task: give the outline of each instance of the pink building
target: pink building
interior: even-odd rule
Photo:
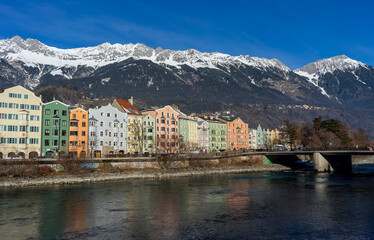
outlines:
[[[147,110],[142,111],[143,115],[149,114],[155,118],[156,124],[156,151],[164,153],[179,153],[179,140],[180,142],[179,133],[179,115],[171,106],[167,105],[167,106],[160,108],[154,108]]]

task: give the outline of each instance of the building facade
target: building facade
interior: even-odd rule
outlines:
[[[42,125],[42,129],[41,133],[42,137],[41,146],[41,155],[47,158],[55,158],[61,156],[65,156],[68,154],[69,150],[68,144],[69,140],[69,105],[63,103],[57,100],[47,103],[43,104]]]
[[[196,120],[192,118],[189,117],[188,122],[188,135],[189,149],[194,152],[198,151],[198,125]]]
[[[118,99],[119,98],[114,99],[112,105],[120,111],[127,114],[128,119],[127,126],[127,152],[131,154],[135,153],[135,154],[144,152],[143,148],[142,137],[142,132],[143,126],[142,128],[143,117],[142,113],[133,105],[133,99],[131,96],[128,100]]]
[[[206,153],[210,152],[209,151],[209,124],[207,121],[197,117],[197,121],[198,139],[198,146],[199,152]]]
[[[259,124],[256,131],[256,141],[257,149],[264,149],[265,147],[265,141],[264,137],[263,130]]]
[[[248,149],[248,124],[247,124],[238,117],[234,118],[234,119],[227,121],[227,128],[228,134],[227,132],[228,138],[227,137],[228,148],[230,150],[243,150]]]
[[[155,118],[148,114],[147,114],[143,116],[143,125],[142,123],[143,131],[143,152],[145,153],[149,153],[151,154],[156,152],[156,123]]]
[[[0,94],[0,159],[10,158],[17,155],[23,158],[33,158],[39,156],[41,152],[41,141],[42,119],[42,106],[43,104],[41,98],[34,95],[34,93],[21,86],[16,86],[4,90],[4,92]]]
[[[123,154],[127,152],[127,120],[128,122],[127,114],[118,110],[118,109],[109,104],[106,106],[102,106],[101,108],[89,109],[89,113],[90,117],[89,122],[89,140],[90,152],[89,156],[96,157],[103,157],[106,155]]]
[[[255,150],[256,148],[257,150],[257,129],[251,129],[247,130],[249,131],[248,135],[249,149]]]
[[[156,122],[156,151],[160,153],[179,153],[180,142],[179,127],[179,113],[172,108],[172,107],[168,105],[161,108],[155,108],[143,111],[141,112],[144,114],[148,114],[155,118]]]
[[[215,120],[207,120],[209,125],[209,148],[210,152],[225,151],[227,150],[227,124],[221,121]]]
[[[69,132],[69,156],[75,158],[79,157],[80,158],[86,158],[89,150],[88,145],[89,125],[88,121],[89,115],[87,111],[81,108],[77,108],[70,111],[70,115]]]

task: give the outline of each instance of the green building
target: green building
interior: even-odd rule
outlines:
[[[143,153],[155,153],[156,151],[156,146],[155,142],[156,138],[156,131],[155,127],[156,123],[155,118],[148,114],[147,114],[143,116],[143,150],[142,148]]]
[[[179,115],[179,126],[180,144],[180,151],[182,152],[186,152],[189,144],[188,142],[189,138],[188,133],[189,133],[188,124],[189,119],[188,118],[183,116],[184,115]]]
[[[54,158],[68,154],[69,126],[69,106],[55,99],[54,101],[44,104],[43,108],[42,121],[42,135],[41,152],[42,156],[46,156],[48,158]]]
[[[225,151],[227,150],[227,124],[220,121],[214,120],[208,120],[209,128],[209,146],[210,152]]]

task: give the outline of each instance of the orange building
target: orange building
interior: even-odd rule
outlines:
[[[228,150],[237,150],[248,149],[248,126],[249,125],[244,122],[238,117],[237,117],[233,119],[224,119],[227,123],[227,142]]]
[[[69,134],[69,157],[78,157],[83,158],[87,157],[88,147],[88,117],[89,113],[81,108],[78,108],[70,111]]]
[[[168,105],[160,108],[155,108],[147,110],[142,111],[143,115],[150,114],[156,121],[156,151],[162,153],[179,153],[179,140],[180,142],[179,133],[179,113],[173,109],[174,108]]]

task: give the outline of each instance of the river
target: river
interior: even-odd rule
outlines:
[[[128,180],[120,182],[100,183],[52,187],[33,187],[21,189],[0,189],[0,239],[177,239],[372,239],[374,235],[374,168],[370,165],[354,166],[354,174],[350,176],[331,174],[318,174],[302,172],[272,172],[199,176],[154,180]]]

